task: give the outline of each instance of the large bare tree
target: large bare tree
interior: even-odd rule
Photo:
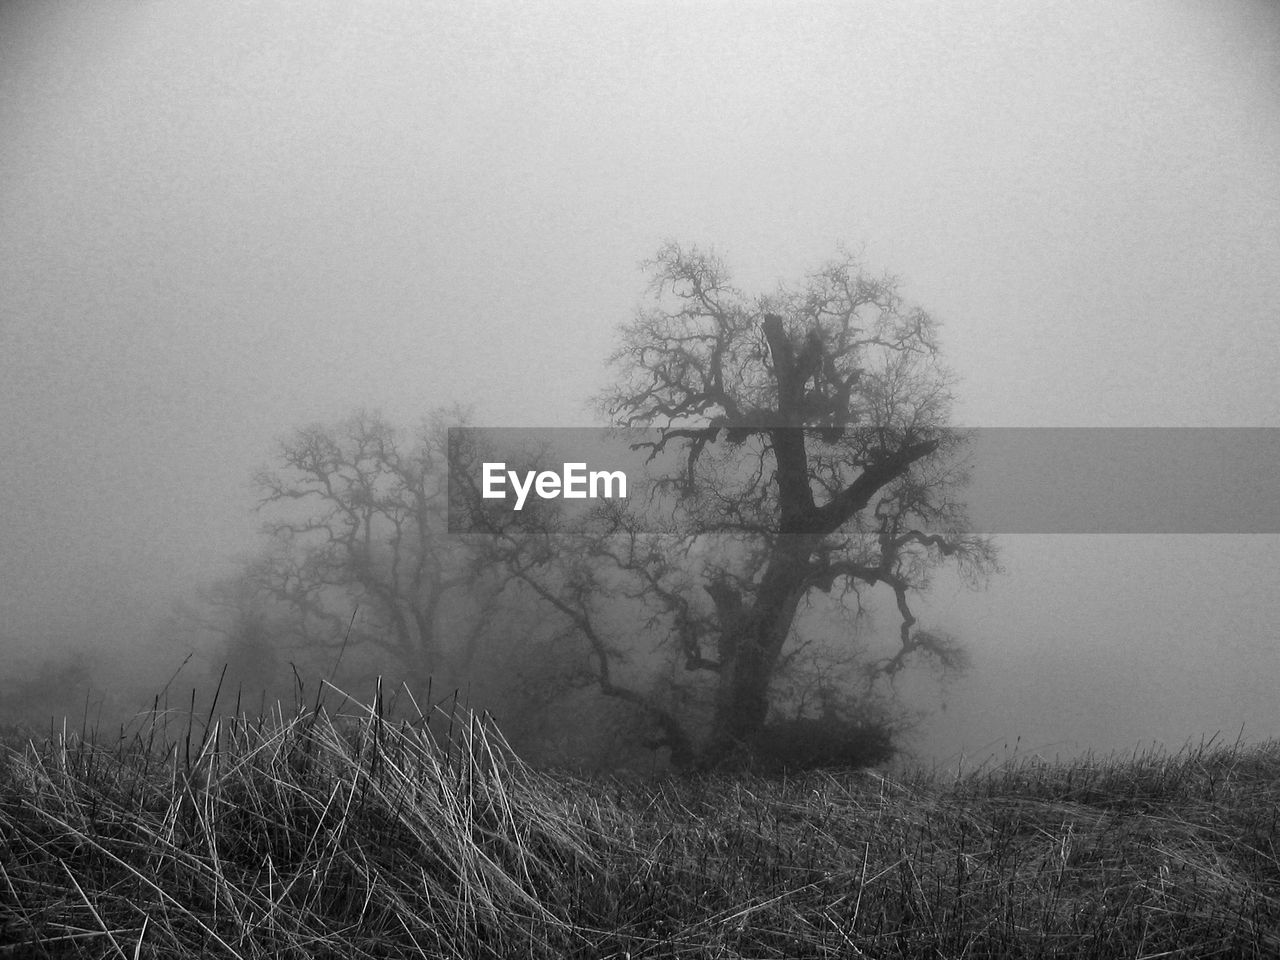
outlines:
[[[814,636],[796,629],[801,611],[827,609],[815,630],[830,635],[842,622],[829,614],[836,608],[861,610],[864,593],[874,587],[891,596],[899,623],[892,652],[860,664],[868,683],[892,678],[914,661],[929,659],[947,669],[962,666],[965,654],[948,635],[919,628],[910,603],[939,564],[952,561],[975,584],[998,568],[991,541],[970,534],[958,492],[965,482],[962,435],[948,426],[953,380],[938,359],[937,324],[926,311],[903,302],[894,278],[870,276],[847,254],[823,267],[798,286],[751,299],[733,286],[724,264],[714,255],[668,243],[650,263],[652,302],[621,328],[621,345],[611,358],[617,383],[600,401],[613,426],[648,429],[635,443],[649,453],[655,491],[648,510],[613,511],[603,532],[565,539],[571,529],[556,510],[545,507],[496,532],[494,554],[514,577],[562,615],[582,641],[602,693],[634,703],[648,714],[678,763],[718,763],[759,741],[779,679]],[[616,627],[620,608],[659,636],[710,703],[691,713],[682,683],[645,684],[630,667],[633,652]]]

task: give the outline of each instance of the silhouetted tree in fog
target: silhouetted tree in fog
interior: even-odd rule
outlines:
[[[445,420],[438,418],[407,438],[378,415],[361,412],[335,427],[313,426],[298,430],[280,445],[277,466],[256,475],[270,547],[243,572],[258,598],[290,614],[274,621],[276,630],[286,629],[293,646],[323,650],[335,658],[345,645],[374,647],[393,658],[415,694],[422,692],[431,676],[447,683],[470,672],[487,611],[482,594],[497,587],[467,562],[465,544],[445,533]]]
[[[336,674],[353,696],[364,697],[374,673],[383,674],[390,692],[406,684],[421,709],[429,688],[437,701],[457,695],[471,706],[494,712],[514,745],[531,748],[540,739],[545,711],[567,688],[578,664],[542,623],[541,611],[502,591],[506,573],[482,561],[469,538],[447,533],[447,429],[462,422],[457,411],[439,414],[412,432],[401,431],[378,415],[360,411],[341,423],[300,428],[280,443],[275,465],[256,474],[266,542],[262,551],[242,564],[238,573],[202,590],[203,609],[186,608],[184,619],[221,638],[212,665],[215,680],[226,665],[223,704],[240,694],[242,709],[255,710],[264,691],[268,707],[278,698],[288,699],[297,681]]]
[[[860,610],[863,593],[876,587],[892,598],[899,619],[896,647],[884,657],[859,662],[865,686],[847,692],[847,711],[913,662],[930,660],[948,670],[964,665],[964,653],[950,637],[918,628],[910,598],[928,586],[931,570],[949,560],[976,583],[998,568],[990,541],[970,534],[957,492],[966,479],[960,457],[965,438],[947,426],[952,380],[938,359],[935,319],[902,301],[893,278],[868,276],[848,255],[828,264],[794,288],[751,299],[732,286],[726,267],[715,256],[669,243],[651,263],[653,304],[621,329],[621,344],[611,359],[618,378],[601,402],[614,426],[651,428],[642,445],[656,474],[650,507],[612,508],[604,531],[586,535],[547,504],[494,525],[490,558],[565,619],[588,651],[600,692],[633,703],[647,715],[678,763],[714,764],[761,743],[780,677],[793,667],[808,638],[795,628],[802,611],[812,608]],[[631,648],[616,627],[620,611],[659,635],[694,683],[645,683],[627,666]],[[827,617],[820,624],[829,635],[837,622]]]

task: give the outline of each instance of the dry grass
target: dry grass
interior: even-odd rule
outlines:
[[[0,956],[223,957],[1259,957],[1280,957],[1280,862],[1276,848],[1280,795],[1280,746],[1202,748],[1175,755],[1019,765],[946,782],[921,775],[894,781],[866,773],[775,781],[724,778],[640,783],[581,779],[535,772],[513,756],[496,730],[474,718],[395,724],[375,713],[335,720],[321,709],[254,724],[241,717],[169,733],[160,713],[112,746],[64,733],[5,750],[0,786]]]

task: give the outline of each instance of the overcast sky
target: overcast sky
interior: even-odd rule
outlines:
[[[973,426],[1280,426],[1280,7],[1272,3],[677,3],[183,2],[53,3],[0,4],[0,639],[103,643],[140,625],[253,543],[251,475],[290,428],[373,406],[406,426],[439,404],[469,403],[485,425],[587,425],[615,332],[645,291],[639,263],[668,238],[715,247],[746,289],[765,291],[818,265],[844,242],[942,320],[945,355],[962,379],[956,421]],[[949,692],[947,722],[929,743],[939,755],[1022,734],[1024,747],[1108,748],[1247,726],[1257,736],[1280,734],[1279,537],[1017,537],[1005,538],[1007,574],[978,596],[941,585],[929,613],[972,643],[975,674]]]

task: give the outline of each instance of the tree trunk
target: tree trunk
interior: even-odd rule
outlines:
[[[768,714],[770,685],[806,585],[807,562],[818,540],[814,537],[793,535],[780,538],[757,592],[754,604],[744,612],[737,624],[721,624],[730,634],[721,648],[723,653],[711,733],[702,760],[704,766],[711,766],[723,762],[736,751],[749,747],[763,727]]]

